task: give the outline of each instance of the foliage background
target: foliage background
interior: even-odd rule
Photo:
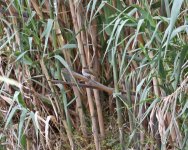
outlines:
[[[117,149],[187,149],[188,127],[187,111],[188,54],[187,36],[188,32],[188,0],[139,0],[93,0],[89,1],[75,0],[45,0],[41,1],[15,0],[0,1],[0,38],[0,119],[0,149]],[[89,75],[84,74],[89,71]]]

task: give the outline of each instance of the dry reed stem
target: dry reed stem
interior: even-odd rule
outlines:
[[[65,117],[63,111],[61,111],[59,107],[60,105],[59,106],[59,101],[57,97],[55,96],[54,97],[56,105],[57,109],[58,107],[58,112],[60,112],[62,116],[62,121],[66,131],[70,144],[72,149],[74,149],[74,145],[72,137],[72,134],[69,130],[68,126],[67,125],[67,121],[66,123]],[[44,59],[40,60],[40,64],[42,69],[42,71],[44,74],[48,82],[49,87],[50,87],[53,94],[53,95],[56,95],[55,92],[53,85],[50,80],[50,76],[49,75],[46,67],[43,60]]]
[[[98,74],[100,73],[99,69],[100,70],[99,60],[98,56],[97,41],[97,24],[96,20],[93,20],[91,23],[91,27],[89,29],[89,33],[91,37],[92,44],[93,50],[93,54],[92,58],[89,63],[89,66],[93,68],[93,70],[96,74],[97,75],[93,74],[96,76],[91,76],[91,80],[92,78],[95,82],[96,81],[100,80],[98,78]],[[102,140],[103,138],[104,140],[105,136],[104,122],[102,108],[99,90],[93,89],[94,96],[96,105],[98,118],[99,126],[101,137]]]
[[[87,134],[86,126],[85,117],[82,106],[81,101],[80,94],[77,87],[73,87],[73,89],[74,93],[77,98],[76,97],[77,108],[79,115],[81,125],[81,129],[83,134],[86,138]],[[58,22],[56,21],[55,25],[57,38],[59,46],[62,47],[64,46],[65,42],[65,41],[63,37],[60,29],[59,26]],[[71,61],[69,51],[65,50],[62,51],[62,52],[64,55],[65,59],[69,66],[73,66],[71,64]]]
[[[83,29],[82,22],[83,21],[81,17],[83,12],[79,12],[81,11],[83,7],[81,3],[79,1],[75,1],[69,0],[69,4],[71,12],[74,28],[77,35],[76,37],[78,45],[80,56],[81,61],[82,63],[82,67],[85,68],[87,67],[87,63],[84,50],[86,50],[85,49],[84,45],[87,42],[84,42],[85,38],[83,38],[83,34],[84,34],[82,30]],[[100,148],[99,143],[98,132],[96,119],[94,106],[91,91],[91,89],[87,88],[86,87],[86,91],[88,99],[90,113],[92,122],[93,130],[92,129],[94,136],[94,140],[96,149],[99,150]],[[80,32],[81,30],[81,34],[77,34]]]

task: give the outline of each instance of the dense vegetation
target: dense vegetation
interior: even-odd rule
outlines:
[[[130,149],[150,150],[163,149],[188,149],[188,108],[188,51],[188,0],[100,0],[61,0],[7,0],[0,2],[0,97],[0,149],[49,149],[53,150],[76,149],[88,150],[93,149],[101,150]]]

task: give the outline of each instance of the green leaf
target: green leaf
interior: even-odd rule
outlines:
[[[8,115],[7,121],[6,121],[5,125],[5,129],[7,129],[7,127],[12,120],[13,117],[18,109],[18,106],[14,106],[16,107],[13,107],[11,111]]]
[[[52,19],[48,19],[47,25],[44,31],[41,36],[44,37],[45,35],[45,40],[44,49],[43,56],[45,53],[46,49],[48,45],[48,41],[50,34],[50,33],[52,29],[53,24],[53,20]]]
[[[184,25],[182,26],[181,26],[177,28],[174,30],[173,31],[171,35],[170,39],[173,39],[179,32],[186,31],[186,28],[188,28],[188,25]]]
[[[29,66],[33,65],[33,62],[31,58],[27,55],[25,55],[23,59],[23,63],[27,65],[31,65]]]
[[[2,81],[8,84],[13,85],[19,88],[20,90],[22,87],[22,85],[18,82],[15,80],[4,76],[0,76],[0,81]]]
[[[65,113],[68,126],[69,129],[72,133],[72,127],[70,118],[68,114],[68,105],[67,107],[68,103],[68,102],[66,94],[64,89],[62,85],[62,89],[63,88],[61,91],[63,100],[63,104]]]
[[[167,47],[165,49],[164,59],[166,57],[167,49],[168,45],[170,41],[172,32],[175,25],[175,23],[178,17],[182,4],[184,0],[174,0],[171,12],[170,22],[168,28],[166,30],[162,41],[164,42],[166,38],[167,37],[167,39],[163,46]],[[168,35],[168,38],[167,36]]]
[[[27,138],[25,134],[23,134],[21,138],[21,145],[23,150],[26,150],[27,148]]]
[[[27,113],[27,109],[23,108],[22,111],[19,122],[18,133],[18,146],[20,143],[20,139],[22,141],[23,140],[25,139],[22,139],[22,133],[23,135],[22,131],[23,133],[23,127],[24,123]]]
[[[76,81],[73,75],[72,74],[71,69],[65,60],[59,55],[55,55],[54,57],[61,62],[64,66],[69,72],[74,80],[76,83]]]
[[[149,112],[153,109],[157,102],[159,102],[160,99],[158,98],[154,99],[153,101],[148,108],[144,114],[143,113],[142,119],[141,119],[139,124],[141,124],[145,118],[149,115]]]
[[[61,48],[65,49],[69,49],[78,48],[77,44],[66,44]]]
[[[24,100],[21,94],[21,92],[15,91],[17,92],[16,96],[17,94],[17,98],[18,102],[22,107],[27,108]]]
[[[141,27],[144,22],[144,19],[140,19],[142,20],[139,20],[136,31],[135,36],[134,43],[133,41],[133,46],[131,47],[135,47],[135,44],[137,41],[138,34]]]
[[[177,55],[177,63],[175,64],[174,71],[175,80],[173,85],[174,87],[174,89],[176,89],[178,84],[180,80],[180,76],[181,72],[182,68],[181,70],[184,61],[187,55],[188,49],[188,45],[185,45],[181,51],[179,55]]]
[[[39,131],[37,125],[38,123],[39,125],[38,120],[35,119],[35,115],[31,110],[30,115],[30,116],[32,120],[34,127],[37,139],[38,142]],[[36,123],[36,121],[37,121],[37,122]]]
[[[158,70],[160,77],[161,75],[162,80],[164,81],[166,78],[166,72],[164,67],[163,62],[162,60],[159,60],[159,72]]]
[[[137,85],[136,89],[136,93],[137,93],[141,90],[142,86],[144,83],[146,79],[145,77],[144,79],[142,79],[140,83]]]
[[[21,59],[28,51],[23,51],[25,52],[20,53],[22,52],[17,52],[14,54],[18,55],[18,56],[15,61],[15,62]]]
[[[4,43],[0,46],[0,50],[2,50],[9,42],[10,44],[10,42],[14,37],[17,33],[15,31],[15,33],[10,36],[12,37],[8,37],[6,41],[3,40],[5,39],[0,40],[0,43]]]

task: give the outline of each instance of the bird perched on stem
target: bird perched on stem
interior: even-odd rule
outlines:
[[[94,70],[93,72],[92,68],[88,69],[90,68],[84,67],[82,69],[82,75],[88,78],[89,77],[94,77],[95,75]]]

